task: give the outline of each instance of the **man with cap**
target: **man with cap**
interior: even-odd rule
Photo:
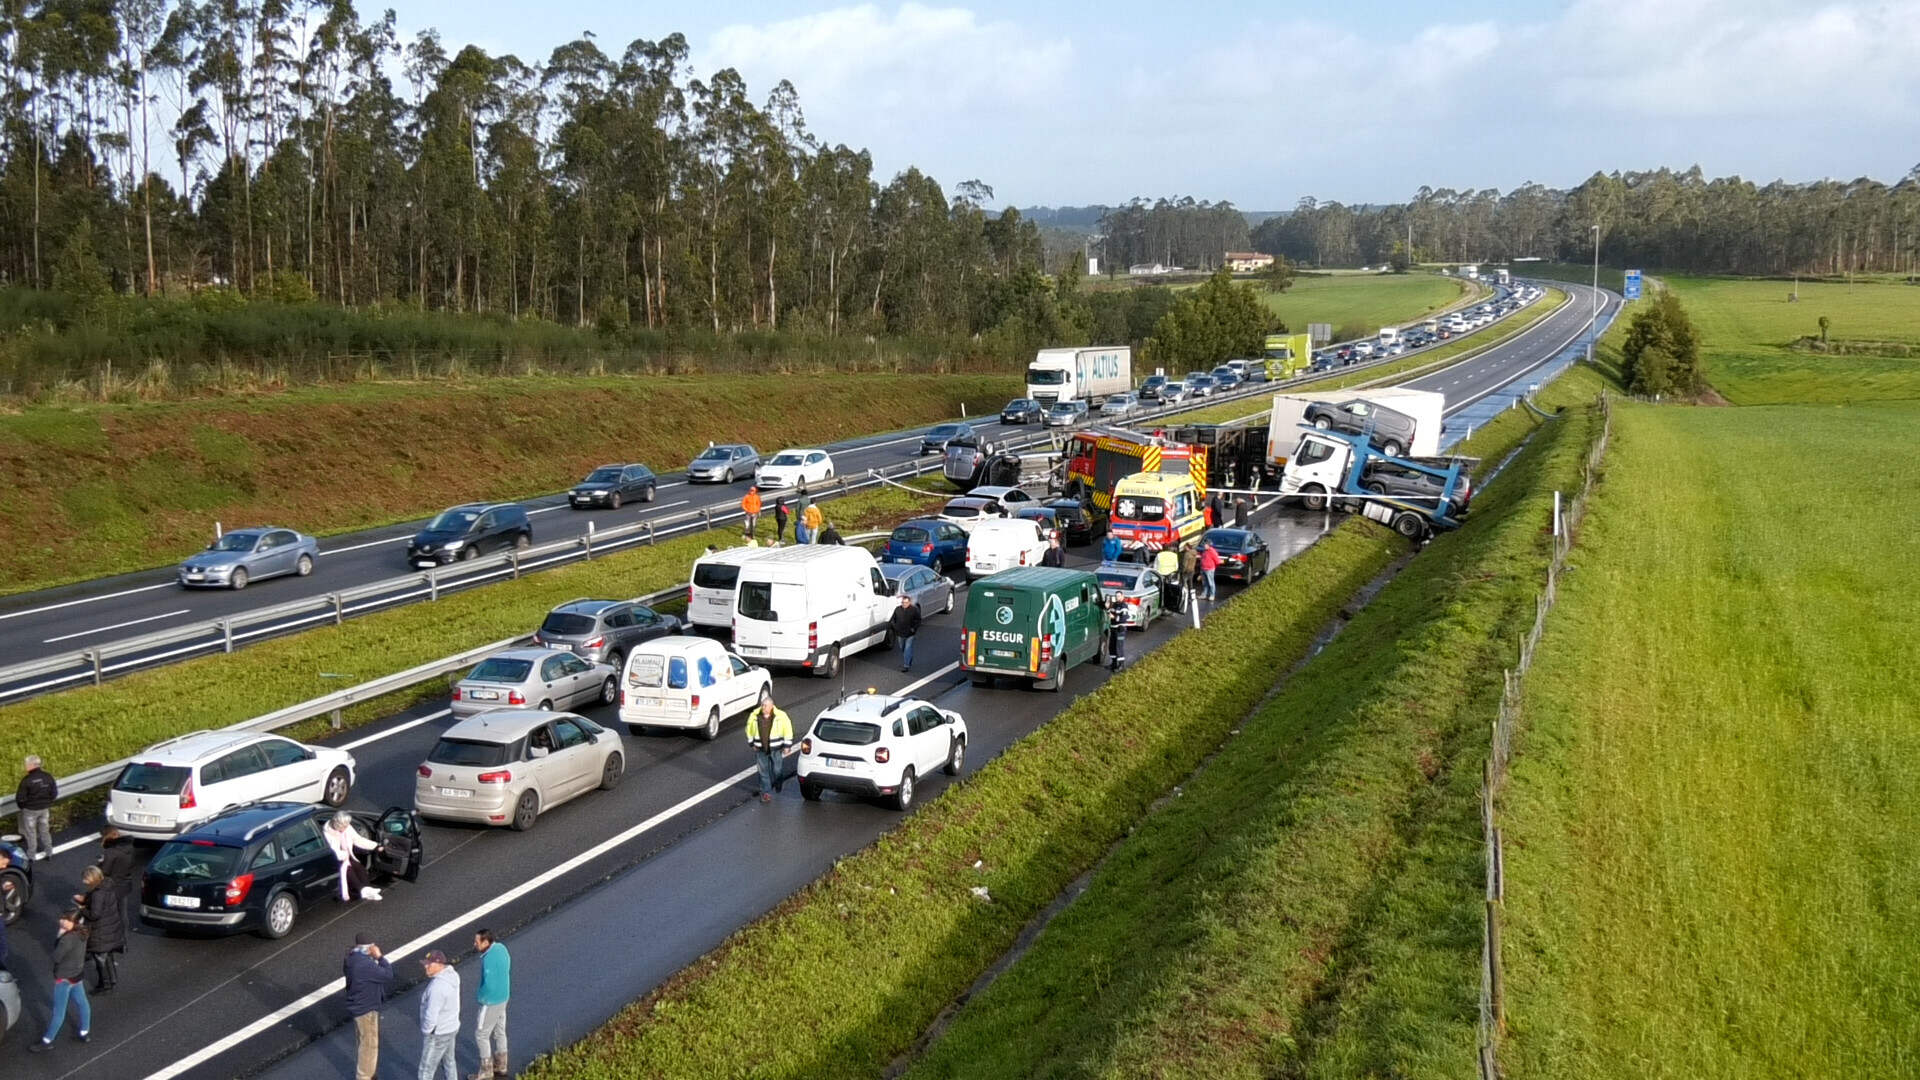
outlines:
[[[436,949],[428,952],[423,961],[427,982],[420,1004],[420,1028],[422,1036],[422,1051],[417,1080],[434,1080],[436,1072],[444,1072],[446,1080],[458,1080],[454,1049],[460,1025],[460,979],[444,952]]]
[[[354,1021],[358,1040],[356,1080],[374,1080],[377,1069],[379,1042],[379,1009],[393,982],[394,977],[390,962],[384,958],[373,934],[367,930],[356,934],[355,947],[344,960],[345,991],[347,1011]]]

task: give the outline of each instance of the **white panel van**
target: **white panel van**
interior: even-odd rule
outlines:
[[[750,663],[804,668],[827,679],[838,675],[843,658],[875,645],[890,646],[889,617],[896,604],[872,554],[866,548],[837,545],[806,545],[775,549],[740,566],[732,624],[736,651]]]
[[[749,561],[768,554],[775,549],[741,546],[703,555],[693,565],[689,589],[687,619],[697,632],[726,632],[731,630],[736,585],[739,567]]]

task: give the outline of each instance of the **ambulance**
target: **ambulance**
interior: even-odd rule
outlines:
[[[1109,533],[1128,547],[1156,551],[1166,548],[1180,549],[1196,541],[1205,530],[1203,493],[1190,474],[1143,472],[1122,478],[1112,490]]]

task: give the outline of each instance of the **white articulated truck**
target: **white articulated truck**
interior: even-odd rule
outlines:
[[[1316,403],[1338,404],[1357,400],[1372,402],[1412,418],[1415,428],[1410,447],[1402,448],[1405,456],[1420,458],[1438,456],[1445,400],[1441,392],[1382,387],[1368,389],[1328,390],[1318,394],[1307,392],[1277,394],[1274,399],[1269,427],[1267,458],[1269,469],[1276,473],[1284,469],[1302,434],[1301,425],[1307,423],[1307,410]]]
[[[1090,408],[1100,405],[1108,396],[1132,389],[1131,348],[1121,347],[1066,348],[1042,349],[1030,364],[1026,376],[1026,396],[1046,405],[1059,401],[1085,400]]]

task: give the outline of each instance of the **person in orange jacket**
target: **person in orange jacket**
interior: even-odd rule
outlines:
[[[745,516],[743,534],[748,537],[753,537],[757,526],[757,521],[762,509],[762,502],[757,487],[750,487],[740,504]]]

